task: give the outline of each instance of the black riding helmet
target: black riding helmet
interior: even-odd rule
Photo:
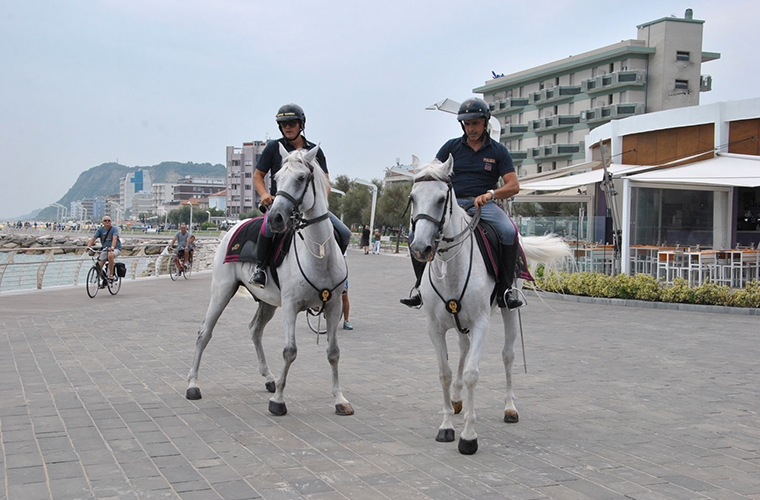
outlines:
[[[292,103],[286,104],[280,107],[276,115],[276,121],[282,133],[282,129],[280,123],[293,120],[299,121],[300,123],[301,132],[303,132],[305,128],[306,119],[304,111],[299,105]]]
[[[491,115],[489,106],[483,99],[477,98],[469,98],[460,105],[457,117],[463,131],[465,130],[463,121],[481,118],[485,118],[485,129],[483,135],[487,135],[489,126],[489,122]]]

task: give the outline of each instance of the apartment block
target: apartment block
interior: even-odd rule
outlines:
[[[593,129],[612,120],[662,110],[699,105],[699,93],[711,90],[712,78],[702,74],[702,63],[719,59],[721,54],[702,51],[703,20],[694,19],[690,8],[683,18],[667,17],[639,25],[637,37],[557,61],[508,75],[500,75],[472,91],[482,94],[501,126],[500,142],[510,149],[519,177],[553,170],[573,164],[585,157],[584,137]]]
[[[258,207],[260,198],[253,185],[253,174],[257,163],[267,143],[263,141],[244,142],[242,147],[226,146],[226,164],[227,168],[226,183],[226,212],[228,216],[234,216],[248,212]]]

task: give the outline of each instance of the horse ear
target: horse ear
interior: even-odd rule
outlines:
[[[415,172],[419,169],[420,164],[420,160],[419,159],[416,155],[412,155],[412,167]]]
[[[316,146],[307,152],[305,156],[305,161],[309,164],[311,164],[316,158],[321,145],[321,143]]]
[[[280,155],[283,162],[285,159],[289,154],[289,153],[285,148],[282,143],[280,143],[278,142],[280,153]]]
[[[443,165],[443,169],[445,174],[447,175],[451,175],[453,168],[453,157],[450,153],[446,161]]]

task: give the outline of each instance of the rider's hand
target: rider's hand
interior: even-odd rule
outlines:
[[[261,204],[262,204],[268,207],[269,206],[273,203],[274,199],[274,198],[271,194],[267,193],[266,195],[261,198]]]
[[[489,201],[493,199],[491,194],[492,193],[488,192],[484,194],[479,196],[474,200],[474,204],[476,208],[479,208],[483,206]]]

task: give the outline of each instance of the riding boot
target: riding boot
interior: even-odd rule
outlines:
[[[499,275],[499,282],[497,290],[497,303],[500,308],[507,307],[510,311],[522,307],[523,303],[513,289],[513,284],[516,277],[516,271],[519,248],[517,244],[513,245],[505,245],[501,244],[501,263]]]
[[[418,261],[412,257],[412,263],[416,278],[416,282],[413,289],[414,295],[410,294],[409,298],[400,299],[400,303],[401,303],[411,308],[416,308],[422,306],[422,298],[419,289],[426,264],[427,263]]]
[[[260,234],[258,238],[256,250],[256,266],[254,271],[249,280],[249,283],[260,288],[264,288],[267,282],[266,265],[273,237],[267,237],[262,234]]]

